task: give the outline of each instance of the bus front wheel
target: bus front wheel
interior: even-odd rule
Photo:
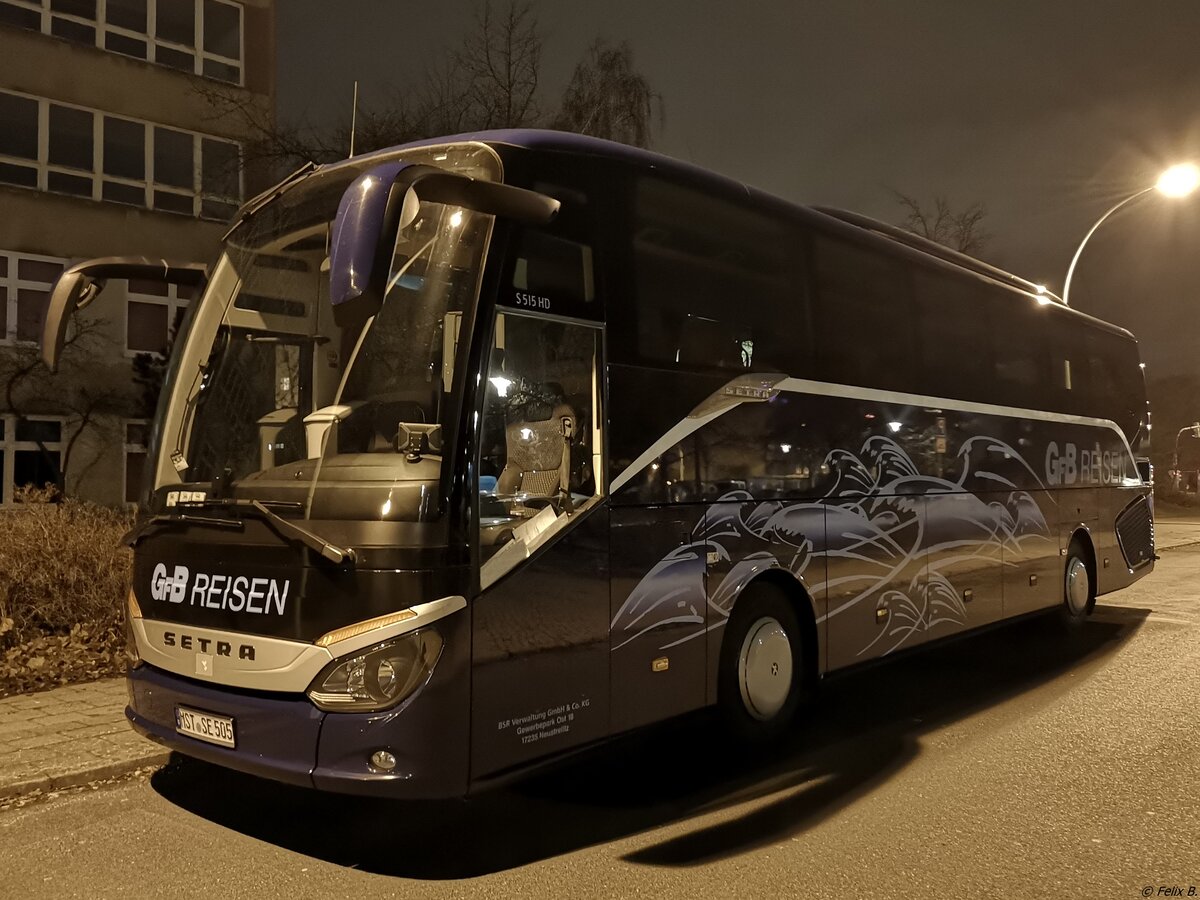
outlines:
[[[735,605],[722,642],[718,685],[718,707],[734,735],[747,742],[759,743],[775,738],[784,732],[794,716],[801,700],[804,675],[801,626],[793,605],[781,591],[769,585],[752,585],[745,590]]]
[[[1087,551],[1082,541],[1077,536],[1071,543],[1068,551],[1064,577],[1064,592],[1063,601],[1060,607],[1060,617],[1063,624],[1070,628],[1076,627],[1085,620],[1090,613],[1094,604],[1095,590]]]

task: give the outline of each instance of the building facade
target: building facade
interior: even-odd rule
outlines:
[[[19,486],[63,480],[68,493],[111,506],[134,501],[139,493],[149,410],[170,337],[190,298],[175,288],[151,282],[112,282],[82,317],[55,377],[35,362],[50,287],[64,267],[85,258],[132,255],[210,263],[229,219],[243,199],[265,186],[243,165],[245,144],[255,127],[272,123],[275,103],[275,0],[0,0],[0,506],[11,505]]]

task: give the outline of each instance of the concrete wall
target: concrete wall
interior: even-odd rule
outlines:
[[[243,87],[235,86],[30,31],[0,24],[0,88],[226,139],[244,141],[254,134],[250,123],[271,124],[275,113],[275,0],[243,0]],[[0,185],[0,249],[73,260],[111,255],[137,255],[211,263],[227,225],[181,215]],[[71,453],[66,477],[68,490],[80,496],[113,506],[124,501],[124,420],[133,407],[109,411],[81,433]],[[113,283],[88,311],[101,318],[100,331],[107,339],[90,369],[108,379],[124,380],[131,404],[136,395],[130,356],[124,349],[126,294],[124,283]],[[65,409],[51,401],[23,412],[68,416],[64,440],[81,430]],[[79,384],[52,383],[60,397],[83,385],[89,366],[77,367]],[[254,172],[246,173],[244,187],[247,198],[268,186]],[[21,351],[0,343],[0,368]],[[216,114],[233,106],[246,111]]]

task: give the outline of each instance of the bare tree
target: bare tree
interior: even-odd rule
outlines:
[[[241,143],[241,165],[248,170],[258,169],[263,175],[262,181],[276,180],[281,174],[309,161],[326,162],[344,158],[346,154],[343,135],[338,131],[321,130],[293,123],[283,123],[276,120],[269,109],[255,102],[238,89],[204,79],[196,79],[191,88],[208,106],[207,120],[221,123],[223,130],[240,133],[246,136]]]
[[[381,101],[360,104],[354,123],[354,148],[359,154],[433,135],[497,128],[537,126],[541,117],[536,97],[540,74],[542,38],[533,7],[527,0],[510,0],[499,10],[488,0],[476,12],[474,29],[445,61],[406,85],[403,91],[393,91]],[[210,108],[209,118],[248,136],[243,142],[242,165],[250,169],[259,168],[273,179],[307,161],[330,162],[347,157],[350,146],[350,123],[346,120],[329,129],[276,121],[267,108],[238,89],[199,79],[193,88]]]
[[[906,212],[905,220],[900,223],[903,228],[921,236],[968,255],[977,256],[986,248],[991,236],[983,229],[982,224],[987,212],[985,205],[977,201],[961,210],[955,210],[945,195],[934,195],[932,207],[926,206],[912,196],[897,190],[892,190],[896,200]]]
[[[465,116],[480,128],[514,128],[534,125],[540,118],[536,97],[539,82],[542,47],[542,35],[531,3],[526,0],[509,0],[498,13],[494,9],[491,0],[485,0],[475,15],[475,30],[469,34],[453,57],[465,80],[468,105]]]
[[[65,419],[61,454],[52,452],[43,440],[35,441],[48,467],[57,472],[55,488],[66,494],[66,474],[69,469],[80,469],[79,460],[72,462],[85,432],[92,430],[103,444],[120,439],[113,420],[137,414],[137,406],[128,385],[128,376],[100,362],[113,357],[109,342],[100,334],[100,322],[75,315],[61,352],[59,371],[53,374],[46,369],[36,345],[17,345],[0,356],[0,381],[5,409],[16,416],[17,429],[27,424],[35,413],[59,415]],[[97,457],[82,464],[84,470],[96,462]]]
[[[603,39],[594,40],[575,69],[558,111],[547,113],[539,103],[543,35],[531,0],[484,0],[476,11],[473,27],[456,49],[442,56],[443,62],[380,99],[360,103],[356,116],[354,142],[355,152],[367,152],[431,136],[489,129],[550,126],[643,146],[650,144],[652,124],[663,121],[661,97],[652,90],[646,78],[634,69],[631,48],[625,43],[614,45]],[[243,143],[242,165],[257,177],[250,180],[268,183],[306,162],[332,162],[346,157],[351,143],[348,119],[330,128],[275,121],[268,107],[249,98],[244,91],[199,78],[193,88],[209,106],[210,118],[248,136]]]
[[[577,64],[563,97],[560,110],[554,121],[555,128],[619,141],[641,147],[649,146],[651,138],[651,128],[657,107],[657,119],[660,127],[664,119],[661,97],[652,90],[647,79],[634,69],[631,49],[626,41],[615,45],[599,37],[589,47],[584,59]]]

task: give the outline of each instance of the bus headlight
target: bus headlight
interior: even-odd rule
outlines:
[[[429,678],[440,654],[444,642],[433,628],[427,628],[387,642],[349,658],[334,661],[315,679],[307,694],[314,704],[323,711],[342,712],[378,711],[394,706],[410,695]]]

